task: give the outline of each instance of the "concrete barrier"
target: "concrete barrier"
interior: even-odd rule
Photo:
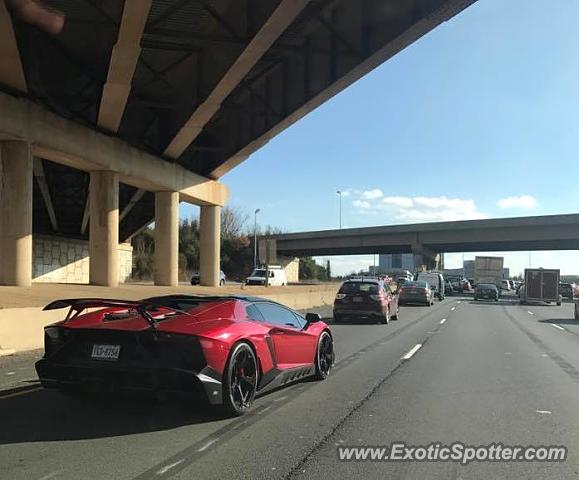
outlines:
[[[6,308],[0,309],[0,353],[11,353],[43,348],[43,330],[45,326],[63,319],[67,310],[42,311],[42,307],[25,307],[23,308]],[[292,291],[293,288],[277,289],[271,294],[266,293],[258,296],[275,301],[294,309],[299,310],[333,304],[338,285],[331,284],[329,285],[313,286],[309,288],[303,287]],[[245,294],[252,294],[246,290]]]

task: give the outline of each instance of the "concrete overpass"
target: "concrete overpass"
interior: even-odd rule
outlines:
[[[119,242],[124,242],[145,226],[155,220],[155,282],[159,285],[176,285],[178,269],[178,207],[180,200],[200,206],[201,284],[219,284],[220,242],[220,208],[227,202],[228,190],[218,180],[276,135],[444,21],[451,18],[476,0],[359,0],[262,0],[255,2],[228,0],[105,0],[99,2],[68,0],[0,0],[0,284],[30,286],[33,270],[71,269],[75,275],[85,243],[90,265],[87,281],[99,285],[116,285],[119,281]],[[34,247],[33,236],[44,236],[45,250]]]
[[[395,253],[415,253],[415,265],[430,265],[436,253],[461,252],[551,250],[572,250],[579,249],[579,214],[553,215],[477,220],[413,224],[292,233],[267,237],[274,242],[272,247],[281,255],[294,256],[314,256]]]

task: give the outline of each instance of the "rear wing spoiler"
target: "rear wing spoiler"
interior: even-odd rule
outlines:
[[[61,309],[69,307],[69,311],[64,321],[68,321],[78,316],[85,310],[89,308],[122,308],[133,309],[140,314],[155,330],[157,322],[148,311],[162,308],[180,314],[191,315],[190,313],[179,309],[149,301],[140,301],[94,298],[81,298],[79,299],[63,299],[54,301],[43,307],[43,311]]]

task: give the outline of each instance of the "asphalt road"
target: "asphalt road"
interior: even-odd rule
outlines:
[[[55,392],[40,390],[0,398],[0,479],[113,479],[338,478],[481,478],[578,478],[579,466],[579,324],[573,320],[572,303],[556,306],[521,306],[504,300],[496,304],[449,297],[431,307],[402,307],[400,319],[387,325],[367,324],[333,325],[337,354],[336,366],[327,381],[301,383],[258,399],[251,414],[235,419],[221,418],[194,405],[164,401],[102,399],[88,402],[66,398]],[[398,441],[411,445],[461,442],[474,445],[501,443],[511,445],[564,445],[569,449],[568,459],[561,463],[471,463],[465,466],[447,462],[338,462],[337,446],[385,446]]]

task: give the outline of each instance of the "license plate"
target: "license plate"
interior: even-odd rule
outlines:
[[[118,360],[120,352],[120,345],[112,345],[98,344],[94,344],[91,355],[91,359],[115,361]]]
[[[354,297],[352,302],[359,303],[363,302],[363,298],[361,297]]]

